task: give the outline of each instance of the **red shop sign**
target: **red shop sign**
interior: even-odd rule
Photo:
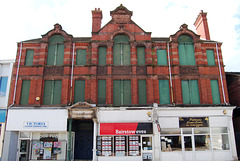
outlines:
[[[153,134],[153,128],[152,123],[100,123],[100,135],[134,135],[149,134]]]

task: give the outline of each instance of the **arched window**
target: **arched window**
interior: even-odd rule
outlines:
[[[193,42],[192,38],[186,35],[181,35],[180,37],[179,35],[178,42],[179,44],[178,45],[179,57],[180,65],[196,65],[195,60],[195,56]]]
[[[129,40],[128,36],[124,35],[118,35],[114,38],[113,55],[113,64],[116,65],[130,65],[130,47]]]
[[[49,41],[48,50],[47,61],[47,65],[63,65],[64,53],[64,37],[60,35],[55,35],[51,37]]]

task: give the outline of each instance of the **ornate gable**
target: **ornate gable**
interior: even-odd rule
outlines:
[[[42,36],[42,40],[46,42],[49,41],[50,37],[54,35],[62,35],[64,37],[65,41],[71,41],[73,37],[73,36],[69,34],[63,30],[62,31],[62,26],[59,24],[55,24],[54,27],[54,29],[50,30],[50,31],[43,35]]]
[[[130,11],[125,7],[121,4],[121,5],[114,10],[110,12],[110,14],[112,17],[112,22],[118,24],[125,24],[130,22],[131,21],[132,11]]]

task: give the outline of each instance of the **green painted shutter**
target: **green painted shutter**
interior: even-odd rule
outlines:
[[[98,48],[99,52],[99,57],[98,55],[99,59],[99,65],[106,65],[106,56],[107,48],[105,47],[100,47]]]
[[[86,65],[86,57],[87,53],[85,49],[79,49],[77,50],[76,61],[76,65]]]
[[[113,49],[113,65],[121,65],[121,44],[114,44]]]
[[[221,103],[220,98],[219,88],[218,84],[218,80],[211,80],[211,86],[212,96],[213,104],[220,104]]]
[[[64,55],[64,45],[62,44],[57,44],[57,52],[56,61],[56,65],[63,65]]]
[[[54,65],[55,55],[55,53],[56,45],[48,45],[48,50],[47,61],[47,65]]]
[[[183,104],[191,104],[190,95],[189,91],[190,91],[189,85],[189,81],[187,80],[182,80],[181,82],[182,86],[182,90]]]
[[[131,80],[123,80],[123,105],[131,105]]]
[[[212,50],[206,50],[207,57],[208,65],[215,65],[214,51]]]
[[[185,45],[183,43],[179,43],[178,47],[179,57],[180,65],[187,65],[186,54],[185,49]]]
[[[123,65],[130,65],[130,45],[128,44],[123,44]]]
[[[98,104],[106,104],[106,80],[98,80]]]
[[[191,85],[190,89],[191,97],[191,104],[200,104],[199,90],[198,85],[198,80],[190,80],[190,85]]]
[[[25,60],[25,65],[28,66],[32,66],[33,64],[34,50],[27,50]]]
[[[170,104],[170,98],[169,85],[169,81],[167,80],[159,80],[159,90],[160,104]]]
[[[52,104],[55,105],[60,105],[61,103],[61,93],[62,81],[60,80],[55,80],[54,83],[53,93],[53,97]]]
[[[137,59],[138,65],[145,65],[145,47],[137,47]]]
[[[146,80],[138,80],[138,92],[139,104],[142,105],[146,105],[147,103],[146,87]]]
[[[187,61],[187,65],[196,65],[195,58],[194,48],[193,44],[192,44],[186,43],[188,44],[185,44],[186,53]]]
[[[80,102],[84,102],[85,100],[85,80],[75,80],[75,84],[74,95],[74,103]]]
[[[21,96],[20,101],[20,105],[28,105],[29,95],[30,89],[30,85],[31,81],[29,80],[23,80],[22,83]]]
[[[52,82],[54,81],[49,80],[45,80],[44,87],[43,103],[45,105],[51,105],[52,91],[53,90],[52,87],[53,89]]]
[[[160,65],[168,65],[167,62],[167,55],[166,50],[164,50],[160,49],[162,50],[157,50],[157,64]]]
[[[121,80],[113,80],[113,105],[117,106],[121,105]]]

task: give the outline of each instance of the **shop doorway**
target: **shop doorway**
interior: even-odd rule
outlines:
[[[19,143],[19,161],[29,161],[29,146],[30,140],[23,139],[25,140],[21,139]]]
[[[76,132],[75,133],[75,137],[74,154],[74,159],[77,160],[92,160],[93,156],[93,150],[92,152],[93,146],[93,121],[91,120],[73,120],[72,127],[72,131]]]
[[[184,140],[183,138],[184,145],[183,143],[184,147],[184,151],[183,158],[184,156],[183,160],[188,161],[192,161],[194,160],[193,151],[193,140],[192,135],[185,135],[183,136]]]

